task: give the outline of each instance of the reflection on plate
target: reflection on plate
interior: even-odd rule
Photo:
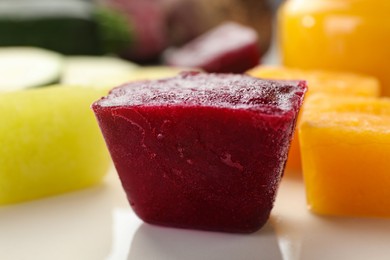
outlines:
[[[142,256],[145,259],[162,259],[160,260],[181,259],[195,260],[204,259],[258,259],[260,255],[265,259],[273,259],[277,260],[282,259],[279,249],[276,235],[271,224],[267,224],[260,232],[248,235],[228,235],[220,233],[199,231],[184,230],[168,228],[158,227],[146,224],[142,224],[137,230],[133,238],[129,252],[128,259],[138,259]]]

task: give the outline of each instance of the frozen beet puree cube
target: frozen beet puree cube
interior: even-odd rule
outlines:
[[[306,87],[305,82],[266,81],[243,75],[223,74],[212,74],[188,72],[173,78],[151,81],[132,82],[112,90],[109,95],[94,103],[92,107],[95,113],[131,206],[137,215],[146,222],[154,224],[177,227],[230,232],[254,232],[263,226],[267,220],[271,211],[279,182],[284,169],[291,138],[294,130],[296,118]]]
[[[258,64],[260,60],[260,51],[258,45],[258,36],[255,30],[232,22],[228,22],[221,25],[201,36],[195,39],[179,49],[166,52],[165,60],[168,65],[182,67],[192,67],[201,68],[208,72],[219,72],[242,73]]]

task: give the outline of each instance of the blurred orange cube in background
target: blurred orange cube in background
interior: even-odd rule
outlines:
[[[383,87],[381,95],[390,96],[390,74],[388,70],[388,57],[390,57],[390,7],[390,0],[378,0],[374,1],[368,0],[289,0],[284,2],[278,13],[278,37],[282,61],[283,65],[291,67],[306,69],[319,69],[341,71],[349,71],[373,76],[379,79]]]
[[[323,93],[338,96],[355,96],[378,97],[380,93],[380,85],[378,80],[372,77],[349,73],[336,72],[316,70],[303,70],[284,67],[259,66],[247,72],[249,75],[260,78],[290,80],[306,80],[308,84],[308,91],[306,94],[305,99],[309,96],[316,93]],[[300,172],[302,169],[300,151],[297,132],[295,132],[292,142],[287,163],[286,170],[288,172]],[[303,105],[301,111],[305,109],[305,105]]]

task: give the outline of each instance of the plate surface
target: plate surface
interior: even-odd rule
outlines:
[[[145,224],[136,217],[128,205],[115,171],[111,171],[103,185],[82,191],[32,202],[4,207],[0,207],[0,259],[9,260],[37,259],[42,260],[80,260],[121,260],[134,259],[138,260],[151,259],[165,260],[184,259],[229,259],[306,260],[333,260],[365,259],[390,260],[390,219],[371,219],[323,217],[317,216],[306,210],[304,188],[302,179],[287,176],[283,179],[271,217],[263,229],[256,233],[248,235],[240,235],[166,228]]]

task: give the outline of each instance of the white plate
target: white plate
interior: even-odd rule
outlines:
[[[156,259],[160,260],[189,259],[239,259],[294,260],[298,259],[317,260],[351,260],[365,259],[386,260],[390,259],[390,219],[362,219],[319,217],[310,213],[306,209],[303,185],[301,179],[284,178],[270,219],[263,229],[256,233],[248,235],[239,235],[158,227],[142,223],[134,214],[128,205],[116,174],[112,171],[103,185],[83,191],[22,204],[0,208],[0,260],[29,260],[33,259],[46,260],[97,260]]]

